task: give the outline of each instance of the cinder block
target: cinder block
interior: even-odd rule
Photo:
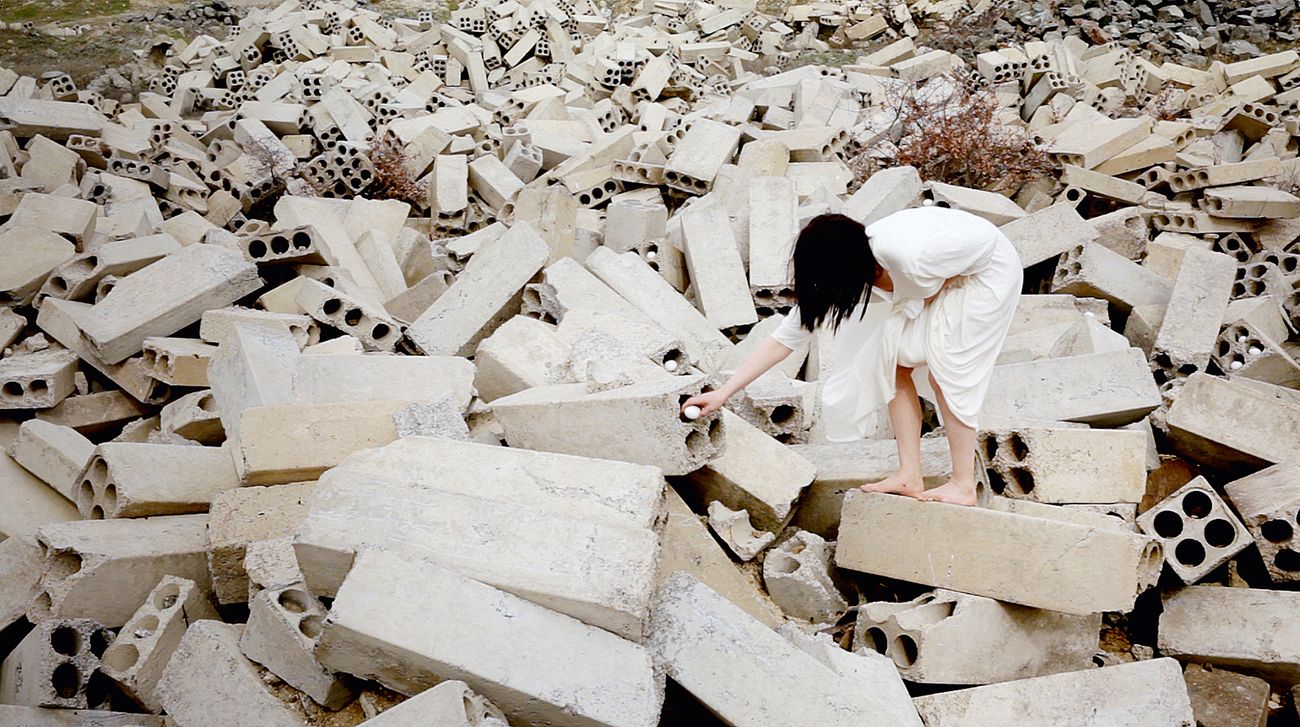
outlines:
[[[510,718],[528,724],[548,724],[590,727],[652,727],[658,723],[664,687],[645,648],[485,584],[455,574],[435,565],[377,549],[360,552],[334,602],[316,652],[322,663],[329,668],[373,679],[404,693],[419,693],[440,680],[459,679],[500,707]],[[448,614],[447,618],[429,619],[429,612]]]
[[[507,723],[504,713],[484,697],[475,693],[463,681],[449,680],[421,692],[410,699],[362,723],[357,727],[422,727],[430,722],[448,727],[505,727]]]
[[[1052,205],[1028,215],[1011,220],[1000,226],[1001,230],[1015,245],[1023,266],[1028,267],[1061,254],[1080,246],[1085,246],[1097,239],[1096,231],[1078,213],[1074,205],[1062,203]]]
[[[953,208],[963,210],[984,218],[996,225],[1001,226],[1024,217],[1028,214],[1013,201],[1002,195],[994,192],[931,181],[925,190],[936,206]]]
[[[1049,503],[1139,503],[1146,491],[1146,434],[1135,431],[1026,427],[1008,430],[1000,429],[982,430],[977,434],[988,470],[990,488],[995,494]]]
[[[674,377],[665,375],[662,379],[636,383],[608,390],[591,392],[585,383],[563,384],[533,388],[492,401],[492,409],[504,429],[506,439],[512,446],[583,456],[594,456],[656,466],[669,475],[688,474],[723,453],[726,435],[721,415],[715,414],[690,421],[679,412],[682,401],[704,390],[703,376]]]
[[[241,652],[251,660],[266,667],[270,672],[328,709],[337,710],[356,695],[352,683],[322,667],[314,655],[315,642],[322,632],[327,611],[301,582],[285,588],[269,588],[258,593],[250,602],[248,620],[240,640]]]
[[[1300,538],[1296,538],[1296,531],[1300,529],[1300,471],[1294,463],[1273,466],[1226,484],[1225,489],[1227,496],[1249,530],[1273,582],[1300,581]]]
[[[58,346],[39,351],[12,354],[0,359],[0,410],[29,409],[50,409],[75,391],[74,377],[79,363],[76,354]]]
[[[839,660],[846,658],[826,652],[810,654],[757,621],[687,573],[679,572],[665,579],[656,598],[648,646],[669,677],[689,691],[719,718],[736,727],[756,727],[779,724],[793,727],[834,724],[846,714],[858,715],[880,725],[921,727],[895,670],[870,667],[849,673]],[[729,678],[718,678],[724,669]]]
[[[754,528],[748,512],[744,510],[732,510],[719,501],[711,501],[707,506],[709,528],[735,558],[743,562],[751,561],[776,539],[776,534]]]
[[[11,262],[0,276],[0,299],[7,303],[29,304],[49,274],[76,254],[74,245],[54,231],[34,226],[11,223],[0,234],[0,256]]]
[[[31,418],[19,427],[17,438],[10,444],[8,451],[13,460],[70,500],[75,500],[80,473],[94,453],[95,445],[79,433],[68,427]]]
[[[1210,664],[1260,676],[1271,681],[1294,682],[1300,674],[1300,641],[1294,616],[1300,604],[1300,593],[1252,588],[1235,588],[1206,585],[1182,588],[1165,595],[1158,628],[1157,647],[1161,653],[1184,661]]]
[[[1191,459],[1218,467],[1239,464],[1257,467],[1289,461],[1295,454],[1296,432],[1300,432],[1300,406],[1271,396],[1245,384],[1200,373],[1192,375],[1180,389],[1166,417],[1171,442],[1177,451]]]
[[[300,352],[298,346],[291,336],[280,330],[238,325],[232,337],[223,344],[209,362],[207,376],[225,433],[231,441],[237,441],[244,412],[249,408],[290,403],[293,399],[293,375]]]
[[[1275,176],[1280,170],[1279,161],[1275,157],[1195,168],[1169,176],[1169,183],[1172,190],[1178,193],[1209,187],[1217,187],[1241,184]]]
[[[128,696],[150,711],[161,711],[162,705],[155,690],[165,668],[175,652],[191,623],[204,619],[220,620],[207,598],[207,594],[192,581],[172,576],[164,576],[127,623],[102,656],[101,671],[120,686]]]
[[[150,377],[172,386],[185,387],[204,387],[208,386],[207,371],[208,365],[217,351],[217,346],[193,339],[161,337],[146,338],[143,344],[142,367]]]
[[[1197,477],[1143,513],[1136,521],[1143,532],[1163,540],[1165,557],[1172,570],[1187,584],[1196,582],[1251,544],[1248,531],[1203,477]]]
[[[54,269],[41,289],[41,294],[72,300],[81,299],[93,292],[100,281],[110,275],[120,277],[127,275],[181,249],[181,245],[172,235],[163,233],[107,242],[90,251],[81,253]]]
[[[532,318],[520,315],[508,320],[478,344],[475,355],[475,387],[482,399],[488,402],[531,388],[572,381],[569,363],[572,346],[560,339],[554,325]]]
[[[98,446],[79,476],[75,498],[78,508],[86,519],[143,517],[157,515],[175,515],[206,512],[213,498],[220,493],[241,486],[229,451],[224,448],[169,444],[108,442]]]
[[[205,620],[191,624],[167,666],[156,690],[158,698],[171,720],[179,724],[203,727],[222,725],[229,727],[303,727],[306,722],[299,705],[281,700],[263,678],[259,669],[240,652],[239,643],[244,626]]]
[[[300,404],[250,408],[244,412],[235,456],[236,468],[244,484],[263,485],[314,480],[353,452],[390,443],[398,438],[393,415],[415,402],[411,400],[368,400],[325,404]]]
[[[1168,304],[1172,289],[1171,281],[1096,243],[1075,247],[1063,255],[1056,269],[1051,286],[1051,292],[1100,298],[1108,301],[1122,311],[1127,311],[1136,306],[1147,304]]]
[[[1005,421],[1070,421],[1102,426],[1119,426],[1140,420],[1160,404],[1160,395],[1141,349],[1130,348],[1125,350],[996,366],[980,416]]]
[[[854,649],[867,648],[890,657],[904,678],[917,683],[964,685],[990,684],[1091,668],[1101,626],[1101,614],[1074,615],[998,602],[990,598],[939,589],[903,603],[875,602],[860,605],[853,638]]]
[[[830,623],[835,621],[847,610],[848,605],[831,578],[830,572],[835,544],[829,543],[816,534],[798,530],[793,537],[768,552],[763,561],[763,581],[774,601],[787,616],[812,623]]]
[[[29,608],[29,619],[34,622],[50,618],[91,618],[112,629],[124,625],[164,575],[172,575],[193,580],[206,592],[210,580],[206,563],[207,515],[182,515],[150,518],[68,522],[45,525],[37,534],[46,570],[40,584],[40,591]]]
[[[1252,186],[1229,186],[1205,190],[1202,200],[1203,209],[1211,215],[1229,218],[1262,219],[1267,218],[1280,219],[1300,216],[1300,198],[1281,190]]]
[[[793,306],[791,259],[794,242],[799,232],[798,199],[792,182],[784,177],[754,177],[749,184],[748,263],[750,288],[758,304],[772,307]]]
[[[80,516],[72,502],[46,483],[20,466],[6,452],[0,452],[0,535],[9,538],[32,536],[42,525],[79,519]]]
[[[297,293],[296,302],[310,316],[321,323],[337,329],[358,339],[368,351],[392,351],[401,339],[403,332],[402,324],[387,314],[383,308],[311,279],[303,281]]]
[[[132,713],[95,710],[76,710],[52,709],[0,704],[0,723],[11,724],[22,727],[165,727],[165,717]]]
[[[1071,124],[1050,143],[1049,152],[1064,164],[1080,166],[1085,169],[1091,169],[1140,141],[1151,133],[1153,120],[1147,116],[1128,119],[1109,119],[1094,123],[1079,122]]]
[[[704,118],[695,118],[683,134],[678,138],[665,166],[664,181],[669,186],[698,196],[709,192],[720,168],[734,156],[740,141],[741,133],[739,128]]]
[[[337,354],[304,355],[297,360],[293,377],[295,402],[306,404],[320,404],[387,399],[433,401],[447,396],[461,412],[468,408],[474,392],[475,364],[463,358],[450,356],[404,356]]]
[[[216,409],[215,400],[209,390],[201,390],[179,397],[163,407],[160,414],[159,429],[163,436],[171,441],[175,441],[179,438],[207,446],[220,446],[225,440],[225,433]]]
[[[118,363],[141,350],[145,338],[171,335],[187,325],[197,322],[204,311],[229,305],[258,289],[263,281],[257,276],[256,267],[234,252],[212,245],[198,244],[189,246],[121,279],[88,313],[82,325],[83,331],[107,363]]]
[[[524,186],[524,182],[505,165],[500,158],[490,154],[485,154],[468,163],[468,176],[469,186],[492,207],[498,209],[512,200]]]
[[[1184,255],[1152,353],[1152,364],[1158,381],[1163,384],[1205,370],[1216,343],[1230,297],[1236,270],[1235,261],[1226,255],[1199,249],[1188,249]]]
[[[300,314],[290,314],[236,307],[207,310],[201,318],[199,334],[202,339],[212,344],[219,345],[232,338],[237,325],[250,326],[261,326],[281,330],[290,334],[301,348],[319,342],[320,334],[318,326],[309,316]]]
[[[1123,725],[1127,727],[1195,727],[1196,723],[1179,664],[1172,659],[1161,658],[1086,670],[1063,673],[918,697],[914,701],[927,727],[975,727],[985,725],[1017,723],[1029,727],[1100,727],[1104,725]]]
[[[680,216],[685,255],[695,295],[701,310],[714,327],[725,330],[751,325],[758,321],[740,253],[728,216],[718,200],[712,195],[692,203]]]
[[[43,571],[43,564],[40,551],[34,540],[24,536],[16,536],[0,541],[0,581],[0,631],[4,631],[24,617]]]
[[[52,707],[78,709],[107,707],[111,695],[102,675],[96,673],[100,666],[100,658],[115,636],[96,621],[89,619],[53,618],[38,623],[14,649],[0,666],[0,698],[4,703],[34,707]]]
[[[1162,564],[1160,541],[1143,535],[1042,517],[917,500],[878,493],[851,492],[846,495],[835,559],[839,567],[995,598],[1002,601],[1080,615],[1109,610],[1130,611],[1138,593],[1155,584]],[[943,570],[932,569],[931,562],[945,562]]]
[[[470,355],[477,344],[517,310],[520,292],[547,261],[550,251],[545,241],[526,223],[519,223],[494,242],[484,245],[474,256],[449,289],[408,328],[407,335],[418,349],[428,355]]]
[[[306,514],[308,497],[316,485],[309,483],[258,487],[246,487],[224,492],[213,499],[209,515],[207,560],[212,579],[213,591],[219,602],[224,604],[245,602],[249,591],[249,578],[244,566],[245,557],[252,542],[290,536]]]

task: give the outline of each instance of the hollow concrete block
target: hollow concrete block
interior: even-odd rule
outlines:
[[[989,471],[990,487],[995,494],[1050,503],[1138,503],[1145,493],[1147,440],[1143,432],[1099,429],[1056,429],[1037,427],[981,430],[978,436]]]
[[[78,476],[94,452],[95,445],[78,432],[68,427],[36,419],[32,419],[22,423],[19,429],[17,438],[9,445],[9,453],[13,460],[70,500],[75,499]]]
[[[322,631],[327,611],[301,582],[287,587],[265,589],[252,598],[249,607],[249,617],[240,639],[240,647],[243,654],[326,708],[336,710],[356,695],[353,684],[321,666],[314,655],[315,644]]]
[[[830,577],[834,546],[815,534],[805,531],[797,531],[793,537],[768,552],[763,561],[763,580],[773,600],[787,616],[812,623],[828,623],[837,620],[849,606]]]
[[[245,556],[251,543],[291,535],[307,511],[307,500],[315,485],[311,483],[257,487],[244,487],[219,494],[213,499],[209,513],[207,556],[214,594],[221,604],[241,603],[246,600],[249,588],[249,578],[244,566]]]
[[[304,280],[299,288],[295,299],[299,307],[316,320],[354,337],[369,351],[392,351],[401,339],[403,331],[401,323],[391,317],[383,307],[314,280]]]
[[[507,718],[503,712],[488,700],[474,692],[463,681],[449,680],[430,688],[362,723],[357,727],[423,727],[431,722],[440,726],[451,727],[508,727]]]
[[[9,538],[34,535],[44,524],[77,520],[80,516],[72,502],[46,483],[17,464],[7,453],[0,451],[0,535]]]
[[[1166,420],[1169,428],[1169,437],[1176,451],[1196,461],[1218,467],[1236,464],[1257,467],[1288,461],[1293,458],[1297,436],[1300,431],[1300,406],[1272,396],[1246,384],[1198,373],[1188,378],[1170,407]]]
[[[12,354],[0,359],[0,410],[35,409],[50,409],[75,392],[74,378],[78,368],[78,359],[75,353],[54,345],[46,350]]]
[[[1070,421],[1102,426],[1118,426],[1138,421],[1160,405],[1160,395],[1141,349],[1129,349],[995,366],[980,415],[1001,421],[1033,420],[1048,421]]]
[[[913,167],[903,166],[878,171],[866,180],[858,190],[843,203],[840,212],[865,225],[869,225],[895,212],[908,208],[921,196],[922,184],[918,171]]]
[[[298,358],[293,376],[294,401],[304,404],[318,404],[385,399],[436,400],[447,396],[462,412],[468,407],[474,391],[475,364],[463,358],[448,356],[407,356],[332,354],[303,356]]]
[[[714,327],[724,330],[754,324],[758,320],[740,252],[727,215],[714,194],[708,199],[698,200],[681,213],[681,225],[686,259],[696,299],[701,310]]]
[[[1051,284],[1051,292],[1100,298],[1108,301],[1122,311],[1127,311],[1136,306],[1147,304],[1168,304],[1172,289],[1172,283],[1158,274],[1099,244],[1091,243],[1077,246],[1065,252],[1057,266]]]
[[[1196,582],[1251,544],[1250,533],[1203,477],[1198,476],[1140,515],[1136,523],[1142,531],[1163,540],[1165,558],[1172,570],[1187,584]]]
[[[737,559],[747,562],[751,560],[775,540],[776,534],[757,529],[752,525],[748,511],[742,510],[732,510],[717,500],[708,504],[708,525],[715,535]]]
[[[197,447],[188,445],[148,443],[107,442],[98,447],[79,476],[75,500],[84,517],[91,518],[141,517],[157,515],[177,515],[207,511],[213,498],[220,493],[241,486],[229,450],[219,447]]]
[[[394,415],[416,402],[409,400],[369,400],[319,404],[297,404],[250,408],[244,414],[236,450],[232,452],[241,479],[245,484],[262,485],[314,480],[353,452],[390,443],[398,438]]]
[[[0,699],[3,703],[29,706],[79,709],[108,707],[110,694],[103,676],[97,673],[100,666],[100,658],[113,639],[113,634],[95,620],[58,618],[40,622],[22,640],[0,665]]]
[[[1219,334],[1230,298],[1237,265],[1232,258],[1224,254],[1193,248],[1185,252],[1171,294],[1169,302],[1152,350],[1152,364],[1161,383],[1188,376],[1192,373],[1205,370]]]
[[[556,326],[530,317],[518,315],[506,321],[491,334],[479,342],[476,349],[474,385],[481,398],[488,402],[535,387],[571,382],[572,376],[569,365],[571,346],[559,338]]]
[[[1073,248],[1093,242],[1097,237],[1097,233],[1078,213],[1074,205],[1066,203],[1058,203],[1019,218],[1008,221],[1000,226],[1000,230],[1014,243],[1023,266],[1028,267],[1064,253]]]
[[[1300,594],[1288,591],[1203,585],[1178,589],[1165,596],[1158,627],[1157,646],[1160,653],[1184,661],[1211,664],[1285,683],[1294,683],[1300,676],[1300,637],[1294,615],[1300,604]]]
[[[1300,581],[1300,539],[1295,535],[1300,528],[1300,468],[1293,464],[1282,464],[1273,466],[1226,484],[1224,488],[1228,498],[1250,532],[1274,582]]]

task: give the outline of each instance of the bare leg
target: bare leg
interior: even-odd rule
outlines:
[[[936,395],[948,440],[952,464],[952,477],[948,482],[941,486],[920,494],[919,499],[966,505],[976,505],[975,456],[976,434],[974,429],[957,419],[948,408],[945,398],[937,382],[930,375],[930,383]]]
[[[911,378],[912,368],[896,367],[896,389],[894,398],[888,403],[888,411],[895,436],[900,465],[898,471],[881,481],[862,485],[860,489],[867,492],[883,492],[917,496],[924,490],[922,477],[920,455],[921,407],[914,383]]]

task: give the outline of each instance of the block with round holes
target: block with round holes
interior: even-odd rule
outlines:
[[[17,436],[7,449],[14,461],[49,485],[70,500],[75,500],[76,489],[80,481],[79,476],[94,452],[95,446],[80,433],[69,427],[37,419],[32,419],[23,423],[19,428]]]
[[[313,226],[307,225],[293,228],[268,232],[253,236],[241,241],[242,252],[249,261],[260,264],[273,264],[296,263],[321,264],[327,263]]]
[[[990,487],[994,493],[1008,497],[1051,503],[1139,503],[1145,491],[1146,469],[1146,437],[1142,432],[1121,430],[1027,427],[1012,429],[981,430],[978,434],[981,452],[989,470]]]
[[[1300,626],[1294,617],[1300,607],[1300,592],[1201,585],[1176,589],[1165,595],[1158,626],[1157,648],[1163,654],[1175,657],[1182,661],[1214,665],[1262,677],[1274,682],[1295,683],[1300,677]]]
[[[52,618],[39,623],[17,646],[0,665],[0,703],[29,706],[80,709],[102,709],[107,707],[111,694],[104,676],[98,672],[100,660],[114,637],[103,625],[91,619],[71,618]]]
[[[54,269],[41,288],[41,295],[73,300],[83,299],[94,290],[99,281],[109,275],[123,276],[127,275],[179,250],[181,246],[177,240],[168,233],[107,242],[90,252],[80,254]]]
[[[313,280],[304,280],[296,296],[297,304],[317,321],[335,328],[358,339],[368,351],[392,351],[402,336],[403,326],[380,307]]]
[[[1231,377],[1243,377],[1289,387],[1300,385],[1300,365],[1287,348],[1262,332],[1252,323],[1242,320],[1225,325],[1216,343],[1211,358],[1219,370]]]
[[[183,338],[157,337],[145,339],[141,359],[141,367],[148,376],[171,386],[196,387],[207,387],[207,369],[210,361],[217,351],[217,346],[200,340]]]
[[[30,223],[14,222],[20,217],[16,211],[4,230],[0,230],[0,256],[7,260],[4,268],[0,270],[0,302],[26,304],[36,295],[50,274],[73,257],[76,251],[74,244],[53,230]]]
[[[81,474],[75,501],[84,518],[92,519],[124,517],[128,518],[206,512],[211,501],[220,492],[241,486],[233,461],[225,449],[174,444],[107,442],[99,446]]]
[[[1219,217],[1255,219],[1267,218],[1280,219],[1300,216],[1300,198],[1282,190],[1253,186],[1231,186],[1207,189],[1202,198],[1202,207],[1208,213]]]
[[[665,166],[665,182],[668,186],[691,194],[702,195],[711,189],[713,181],[722,165],[732,159],[739,145],[740,129],[707,119],[700,118],[694,120],[675,146]]]
[[[1224,487],[1227,496],[1249,530],[1273,581],[1278,583],[1300,581],[1300,467],[1292,463],[1273,466],[1229,483]]]
[[[1203,477],[1197,477],[1139,516],[1137,524],[1142,531],[1163,540],[1165,558],[1172,570],[1187,584],[1196,582],[1251,544],[1250,533]]]
[[[1052,279],[1051,292],[1106,299],[1124,312],[1141,304],[1167,304],[1173,287],[1171,281],[1109,249],[1094,243],[1086,243],[1068,250],[1061,258]]]
[[[13,354],[0,359],[0,410],[35,409],[50,409],[75,391],[74,376],[78,369],[78,358],[76,354],[60,347],[55,346],[44,350]]]
[[[419,727],[430,723],[446,727],[508,727],[507,716],[486,698],[471,690],[465,682],[456,680],[447,680],[421,692],[410,699],[362,723],[359,727]]]
[[[327,709],[339,709],[355,695],[355,687],[348,677],[335,674],[321,666],[314,656],[315,640],[320,636],[327,611],[307,589],[304,583],[300,582],[287,587],[263,590],[250,603],[248,620],[240,640],[240,648],[245,656],[264,667],[291,686],[303,692]]]
[[[1171,291],[1165,314],[1153,345],[1151,361],[1157,383],[1163,384],[1176,379],[1183,379],[1198,371],[1204,371],[1214,349],[1229,301],[1236,271],[1235,261],[1227,255],[1198,248],[1190,248],[1185,252]]]
[[[117,683],[128,696],[146,709],[156,712],[163,708],[154,690],[165,668],[190,624],[201,619],[218,620],[218,616],[203,590],[190,580],[169,575],[163,577],[120,631],[117,637],[103,654],[100,668],[103,674]]]
[[[991,598],[940,589],[903,603],[883,602],[866,603],[859,608],[852,642],[855,649],[868,648],[891,658],[903,677],[910,682],[961,685],[989,684],[1090,668],[1102,622],[1100,613],[1075,615],[999,602]]]
[[[763,581],[773,600],[788,617],[812,623],[831,623],[842,615],[849,606],[831,578],[831,571],[834,543],[829,543],[816,534],[798,530],[792,538],[768,551],[763,561]]]

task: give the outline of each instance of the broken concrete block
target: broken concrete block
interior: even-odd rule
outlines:
[[[235,458],[235,466],[244,484],[265,485],[313,480],[354,452],[386,444],[398,439],[393,415],[415,402],[408,400],[368,400],[321,404],[297,404],[250,408],[244,412]]]
[[[657,594],[648,646],[669,677],[689,691],[723,721],[737,727],[756,727],[779,724],[793,727],[832,724],[847,714],[871,720],[873,724],[919,727],[919,719],[898,689],[897,672],[878,671],[871,680],[863,679],[865,674],[842,675],[829,665],[803,651],[688,574],[680,572],[666,578]],[[731,678],[719,680],[718,675],[724,668]]]
[[[41,591],[29,607],[29,619],[35,622],[49,618],[91,618],[112,629],[124,625],[164,575],[172,575],[193,580],[205,591],[210,580],[206,563],[206,515],[182,515],[150,518],[79,521],[46,525],[37,534],[46,568],[40,584]]]
[[[1074,615],[1004,603],[988,598],[939,589],[904,603],[876,602],[860,605],[853,639],[854,649],[868,648],[891,658],[903,677],[917,683],[965,685],[990,684],[1091,668],[1101,628],[1101,614]]]
[[[15,353],[0,359],[0,410],[25,409],[48,409],[55,406],[75,391],[74,379],[78,366],[77,354],[56,346],[44,350],[27,353]]]
[[[213,245],[198,244],[189,246],[121,279],[112,290],[92,307],[82,323],[84,333],[107,363],[118,363],[141,350],[145,338],[168,336],[200,319],[204,311],[229,305],[258,289],[262,283],[254,266],[236,253]]]
[[[834,543],[828,543],[818,535],[805,531],[797,531],[793,537],[767,553],[763,562],[763,575],[764,583],[775,602],[787,616],[813,623],[828,623],[836,621],[849,607],[830,577]]]
[[[1181,660],[1212,664],[1278,681],[1293,682],[1300,672],[1300,640],[1296,636],[1296,626],[1292,617],[1300,603],[1300,595],[1294,592],[1249,588],[1234,588],[1206,585],[1177,589],[1163,598],[1163,609],[1159,622],[1157,646],[1161,653]]]
[[[219,620],[218,615],[207,599],[207,593],[192,581],[174,576],[164,576],[127,623],[102,656],[101,671],[119,685],[131,698],[150,711],[161,711],[162,705],[155,691],[164,670],[191,624],[202,619]]]
[[[215,399],[210,390],[202,390],[179,397],[163,407],[160,417],[159,427],[165,436],[177,437],[207,446],[220,446],[225,440],[225,432],[218,414]]]
[[[237,442],[244,411],[250,408],[289,403],[293,401],[293,375],[300,352],[296,343],[287,332],[259,327],[236,326],[236,330],[230,339],[221,345],[209,363],[207,375],[223,428],[229,440]]]
[[[681,213],[681,224],[685,255],[695,295],[701,310],[712,325],[720,330],[735,329],[752,325],[758,321],[740,253],[726,212],[716,199],[699,199]]]
[[[1247,530],[1203,477],[1197,477],[1143,513],[1136,523],[1145,532],[1163,540],[1165,557],[1172,570],[1187,584],[1194,583],[1252,543]]]
[[[545,264],[551,252],[545,241],[526,222],[512,226],[508,232],[479,250],[449,288],[408,328],[407,335],[417,348],[427,355],[468,356],[479,342],[492,333],[496,326],[514,314],[521,290]]]
[[[93,708],[98,709],[108,706],[110,695],[102,676],[97,674],[104,651],[114,636],[95,620],[59,618],[42,621],[17,645],[0,666],[0,699],[3,703],[39,707],[54,707],[78,709]]]
[[[271,487],[245,487],[221,493],[213,499],[209,514],[207,556],[214,594],[221,604],[244,602],[248,594],[249,584],[243,561],[250,543],[291,535],[307,512],[307,500],[315,485],[307,483],[282,485]]]
[[[1037,727],[1100,727],[1104,725],[1124,725],[1128,727],[1196,727],[1193,713],[1179,664],[1171,659],[1153,659],[1125,664],[1057,674],[918,697],[914,701],[927,727],[974,727],[984,725],[1017,723]]]
[[[1295,454],[1296,432],[1300,431],[1300,406],[1277,399],[1248,385],[1198,373],[1191,376],[1181,388],[1166,418],[1170,439],[1177,451],[1196,461],[1222,466],[1235,463],[1256,467],[1289,461]]]
[[[981,416],[1000,421],[1036,420],[1045,421],[1070,421],[1102,426],[1119,426],[1140,420],[1160,404],[1160,395],[1141,349],[1129,348],[1124,350],[995,366]]]
[[[508,727],[507,719],[503,712],[487,699],[475,693],[463,681],[449,680],[421,692],[410,699],[362,723],[357,727],[421,727],[430,723],[452,727]]]
[[[1204,727],[1265,727],[1268,721],[1271,686],[1264,680],[1223,669],[1217,669],[1189,663],[1183,673],[1196,722]]]
[[[180,724],[201,726],[222,724],[231,727],[303,727],[306,723],[297,705],[283,702],[265,681],[257,667],[240,653],[239,644],[244,626],[205,620],[190,624],[156,688],[158,699],[172,720]]]
[[[438,566],[380,550],[362,550],[333,603],[316,651],[319,659],[328,668],[375,680],[404,693],[419,693],[441,679],[459,679],[497,705],[511,718],[527,724],[584,725],[618,727],[652,727],[658,723],[664,688],[644,647]],[[430,611],[450,615],[439,619],[427,618]],[[552,668],[557,662],[568,665],[563,669]],[[503,648],[485,648],[485,644],[499,644]]]
[[[1152,353],[1152,362],[1159,382],[1163,383],[1188,376],[1198,371],[1204,371],[1216,343],[1230,297],[1236,270],[1235,261],[1229,256],[1201,249],[1188,249],[1184,255]]]
[[[849,492],[845,497],[836,555],[837,566],[1020,604],[1077,614],[1130,609],[1138,593],[1155,584],[1162,562],[1159,540],[1135,533],[989,509],[919,501],[911,498],[875,493]],[[936,558],[947,564],[941,572],[929,565]],[[997,561],[997,568],[985,565]]]
[[[1098,244],[1093,243],[1078,246],[1066,252],[1061,258],[1052,281],[1051,292],[1101,298],[1108,301],[1122,312],[1143,304],[1168,304],[1172,288],[1171,282],[1154,272]]]
[[[751,523],[749,513],[744,510],[731,510],[719,501],[711,501],[708,506],[708,521],[709,527],[735,557],[742,561],[750,561],[775,540],[776,534],[757,529]]]
[[[1224,488],[1228,498],[1250,532],[1273,582],[1300,581],[1300,545],[1294,533],[1300,529],[1300,472],[1293,463],[1273,466],[1226,484]]]
[[[1019,218],[1011,220],[1000,226],[1000,230],[1015,244],[1023,266],[1027,267],[1044,261],[1080,246],[1086,246],[1097,238],[1097,233],[1078,213],[1074,205],[1066,203],[1059,203]]]
[[[240,648],[244,655],[328,709],[338,709],[353,697],[355,692],[351,683],[323,668],[313,654],[316,640],[322,632],[327,611],[306,589],[304,584],[298,583],[285,588],[269,588],[258,593],[250,602],[248,620],[240,640]]]
[[[96,710],[73,710],[30,707],[0,704],[0,723],[11,724],[21,727],[165,727],[165,717],[133,713]]]
[[[36,419],[32,419],[22,423],[16,439],[10,444],[8,451],[13,460],[70,500],[75,500],[80,474],[95,451],[95,445],[79,433],[71,428]]]
[[[75,500],[84,517],[91,519],[122,517],[126,518],[206,512],[213,498],[220,493],[241,486],[230,453],[224,448],[168,444],[108,442],[98,446],[79,477]]]
[[[35,541],[25,536],[18,536],[0,541],[0,572],[5,575],[0,581],[0,633],[25,617],[28,606],[34,595],[43,570],[43,564],[40,551]]]
[[[586,383],[560,384],[529,389],[492,401],[492,409],[504,429],[506,439],[512,446],[584,456],[594,456],[656,466],[668,475],[688,474],[723,453],[726,435],[722,415],[712,415],[689,421],[680,413],[681,402],[703,390],[703,376],[665,376],[661,379],[636,383],[604,391],[589,392]]]
[[[0,301],[21,304],[30,303],[50,273],[75,255],[75,246],[55,232],[39,227],[10,223],[0,234],[0,257],[8,261],[0,278]]]
[[[207,371],[208,364],[217,351],[217,347],[203,342],[190,339],[161,337],[144,339],[142,358],[144,368],[150,377],[173,386],[184,387],[208,387]]]
[[[1146,434],[1134,431],[1026,427],[1010,430],[980,430],[978,436],[989,471],[989,487],[995,494],[1050,503],[1138,503],[1146,492]]]

